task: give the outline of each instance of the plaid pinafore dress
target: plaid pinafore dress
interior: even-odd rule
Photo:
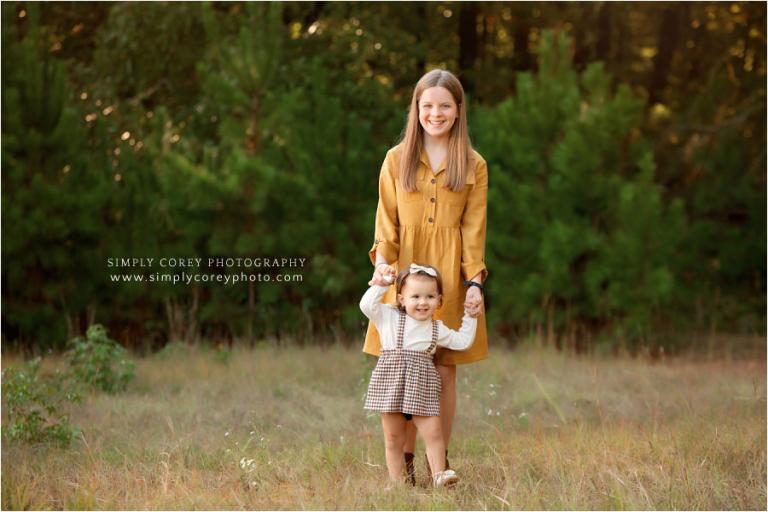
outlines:
[[[438,326],[436,321],[432,320],[432,342],[425,351],[402,349],[406,315],[399,310],[396,349],[382,349],[376,366],[372,373],[364,405],[365,409],[381,412],[395,413],[399,412],[406,415],[433,416],[440,416],[440,403],[441,381],[434,364],[433,358],[437,348]]]

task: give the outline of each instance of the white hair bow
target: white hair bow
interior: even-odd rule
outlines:
[[[409,274],[415,274],[413,273],[423,272],[433,277],[437,278],[437,273],[434,268],[425,267],[417,264],[411,263],[409,270]]]

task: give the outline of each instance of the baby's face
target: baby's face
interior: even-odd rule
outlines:
[[[406,313],[410,316],[418,320],[430,320],[440,304],[441,296],[438,292],[437,283],[434,279],[426,276],[410,275],[407,279],[398,296],[398,302],[405,307]]]

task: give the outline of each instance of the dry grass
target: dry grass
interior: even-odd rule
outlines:
[[[138,360],[136,380],[123,395],[93,394],[73,410],[73,420],[86,434],[66,450],[47,446],[29,447],[2,442],[2,509],[766,509],[766,370],[764,360],[717,362],[670,361],[658,364],[626,359],[574,358],[544,351],[496,351],[490,360],[459,369],[459,409],[450,458],[463,480],[453,491],[403,487],[384,491],[385,471],[379,418],[362,410],[362,399],[372,362],[356,350],[340,348],[262,348],[235,351],[228,365],[217,361],[213,351],[196,350]],[[422,448],[416,472],[425,477]],[[239,465],[242,458],[252,459],[250,472]]]

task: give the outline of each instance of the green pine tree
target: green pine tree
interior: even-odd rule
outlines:
[[[666,203],[660,188],[653,183],[653,151],[639,134],[644,105],[624,84],[615,87],[600,63],[591,64],[583,73],[577,73],[570,62],[570,39],[545,31],[539,51],[539,72],[517,74],[517,96],[476,115],[476,142],[490,165],[488,259],[492,277],[488,284],[492,294],[491,318],[503,333],[532,334],[561,346],[568,345],[579,350],[593,347],[590,339],[598,333],[609,346],[624,344],[631,347],[652,342],[653,316],[669,302],[673,286],[672,258],[683,224],[681,202]],[[499,292],[493,294],[493,282],[499,282]]]
[[[9,338],[26,342],[32,339],[46,346],[63,346],[68,336],[80,333],[95,312],[94,293],[102,276],[101,243],[101,214],[107,200],[111,175],[101,169],[93,170],[79,112],[74,104],[63,65],[52,58],[47,50],[45,32],[39,23],[37,5],[29,4],[25,35],[12,24],[4,25],[2,57],[2,186],[3,331]],[[14,6],[3,5],[4,19],[14,18]]]

